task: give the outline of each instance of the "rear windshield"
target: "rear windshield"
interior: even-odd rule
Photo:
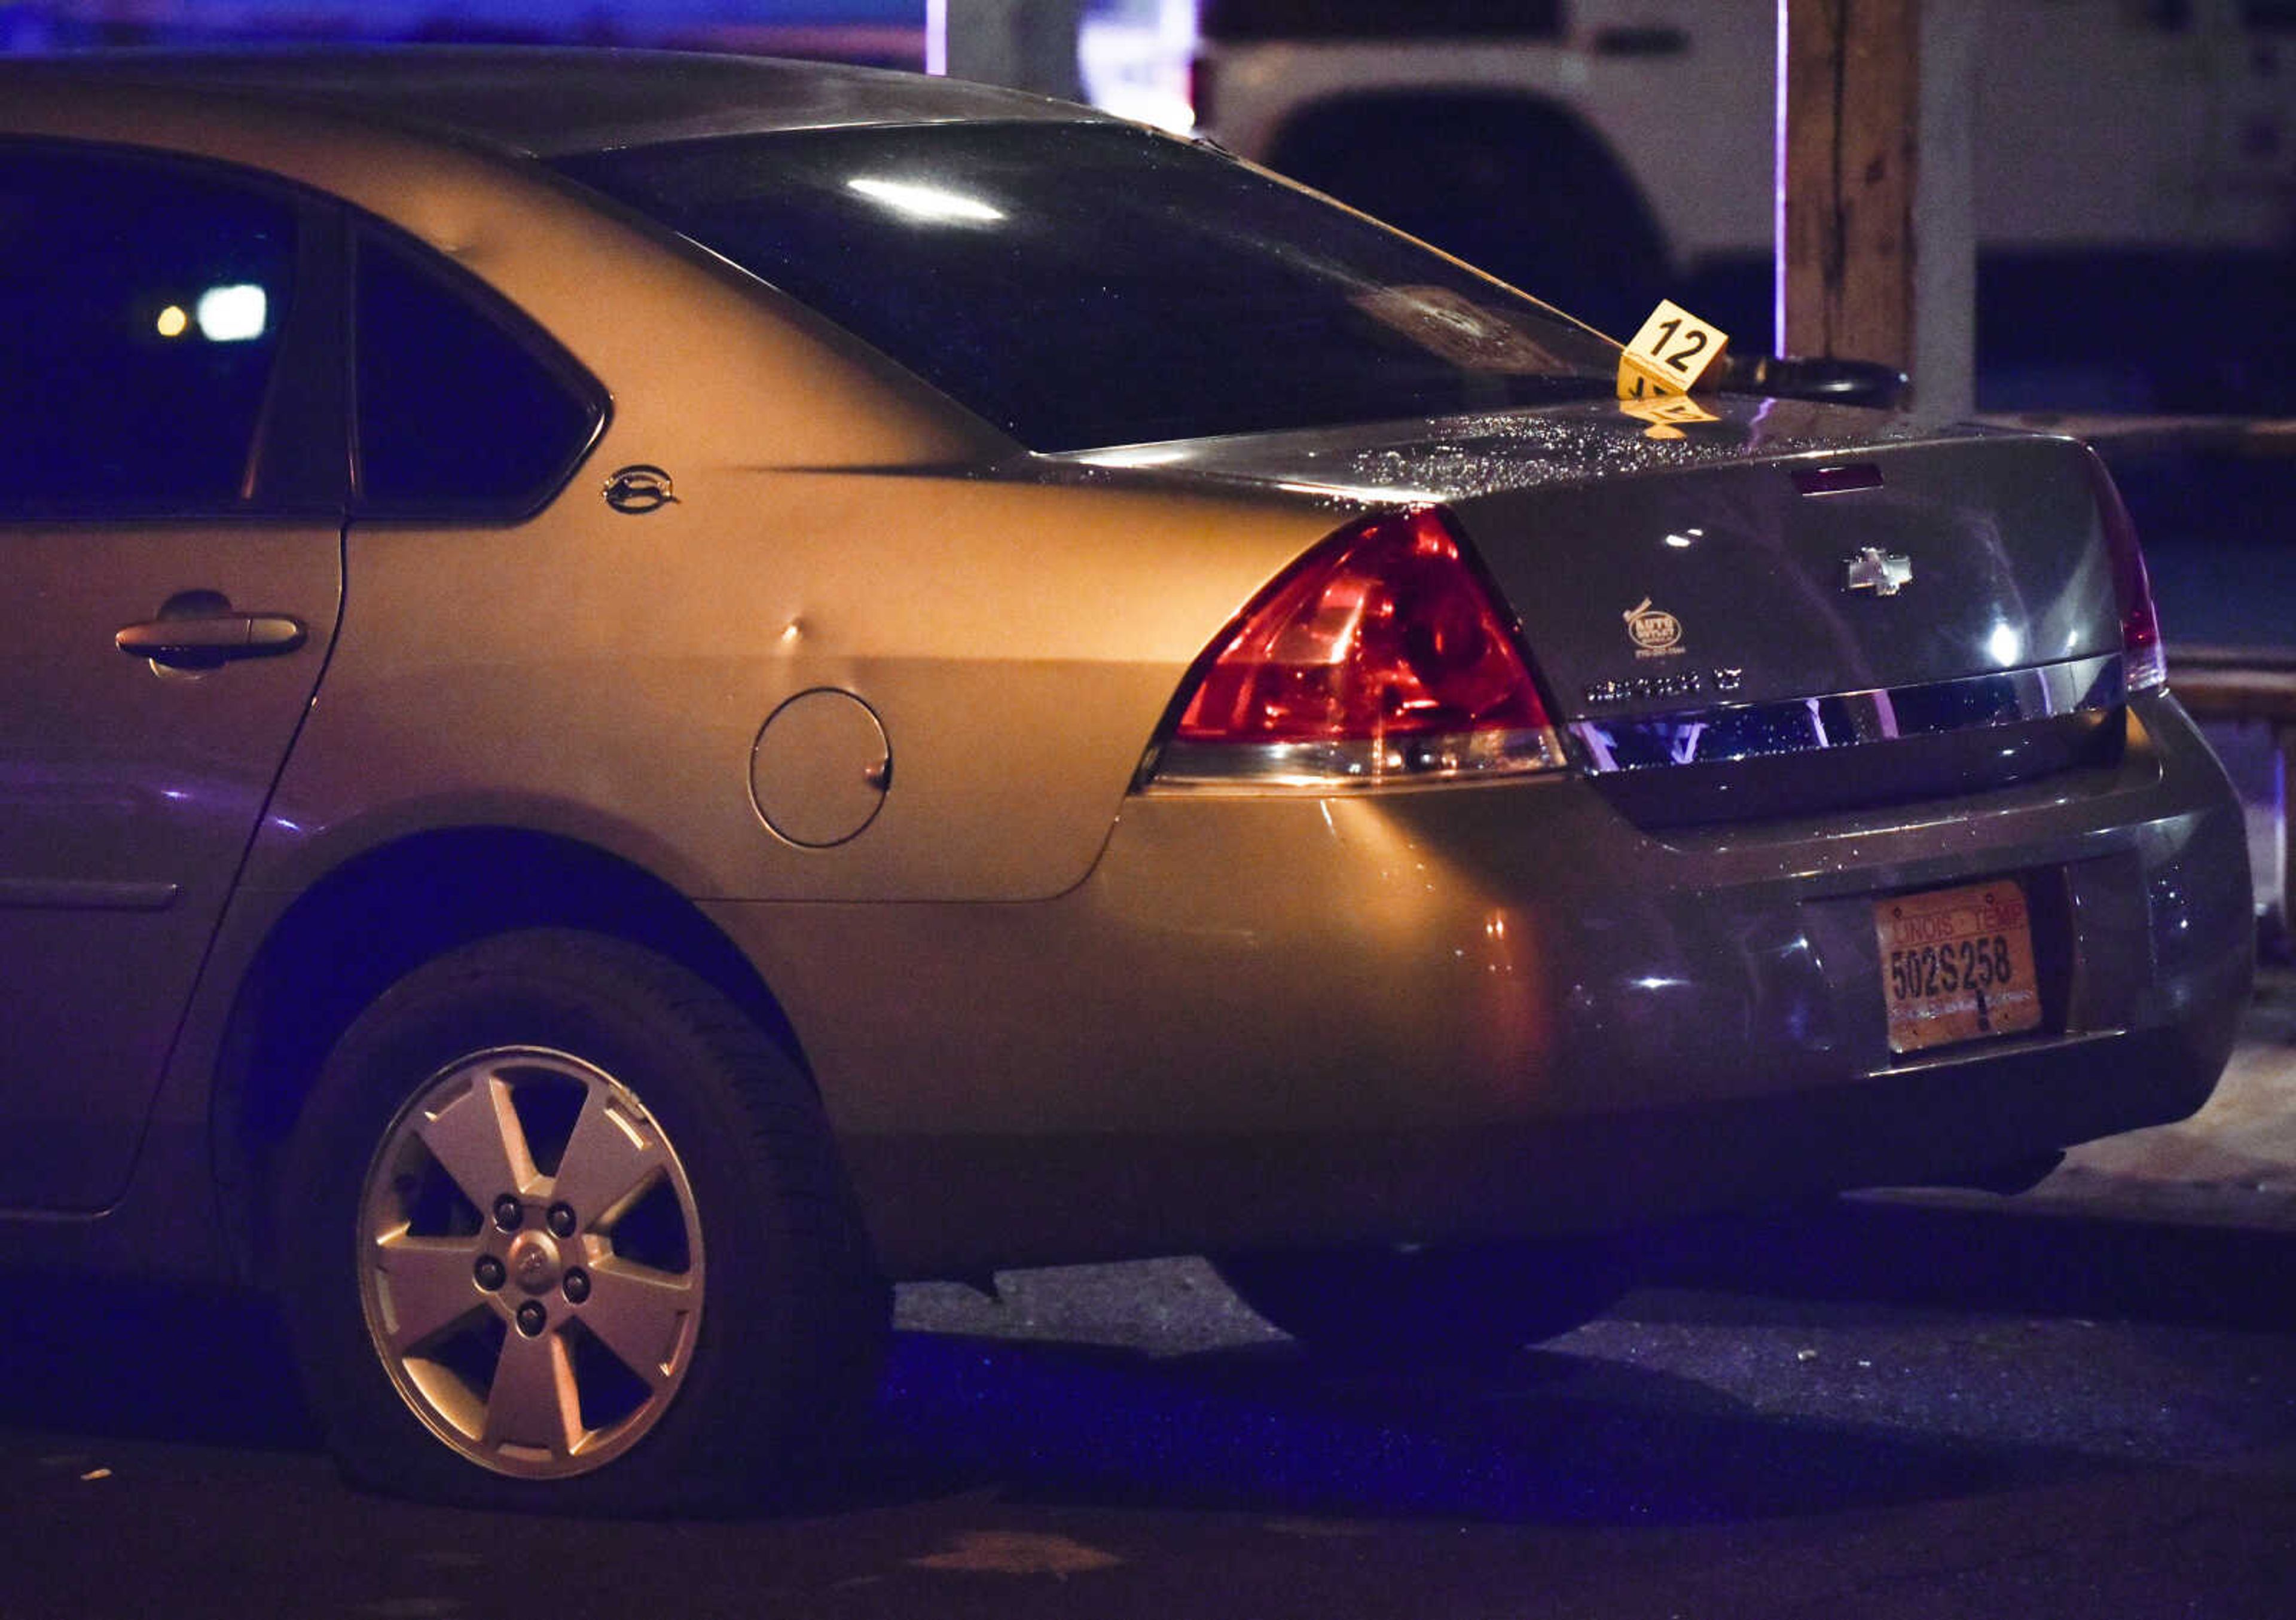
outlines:
[[[1382,227],[1190,143],[1124,125],[972,124],[839,129],[712,139],[559,159],[562,169],[728,258],[870,343],[1034,450],[1058,452],[1208,435],[1415,417],[1599,396],[1612,389],[1618,351],[1582,327]]]

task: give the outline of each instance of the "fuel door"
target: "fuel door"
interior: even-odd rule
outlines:
[[[887,738],[876,714],[855,694],[819,687],[791,697],[770,716],[753,747],[750,771],[751,798],[759,815],[777,836],[801,847],[825,848],[845,843],[860,834],[876,817],[891,781],[891,759]]]

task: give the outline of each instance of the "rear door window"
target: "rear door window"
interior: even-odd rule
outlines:
[[[205,167],[103,149],[0,143],[0,516],[206,513],[260,506],[256,470],[296,279],[298,213],[293,201]]]

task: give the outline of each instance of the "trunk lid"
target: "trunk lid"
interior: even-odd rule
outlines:
[[[1638,821],[1671,822],[1767,814],[1970,790],[2111,757],[2121,739],[2123,610],[2093,454],[2078,441],[1963,427],[1939,432],[1865,412],[1773,400],[1700,399],[1718,420],[1657,430],[1606,402],[1447,421],[1249,437],[1095,454],[1079,459],[1324,495],[1346,506],[1444,504],[1520,621],[1535,675],[1574,755]]]
[[[2084,447],[2070,441],[2003,438],[1948,443],[1884,445],[1579,485],[1496,492],[1456,502],[1452,509],[1521,619],[1538,669],[1562,720],[1605,719],[1916,687],[2119,654],[2121,614]]]

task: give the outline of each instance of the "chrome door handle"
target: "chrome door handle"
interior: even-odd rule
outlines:
[[[164,665],[181,667],[213,667],[231,659],[285,654],[299,649],[308,638],[303,623],[286,615],[225,613],[158,619],[121,628],[114,639],[121,652]]]

